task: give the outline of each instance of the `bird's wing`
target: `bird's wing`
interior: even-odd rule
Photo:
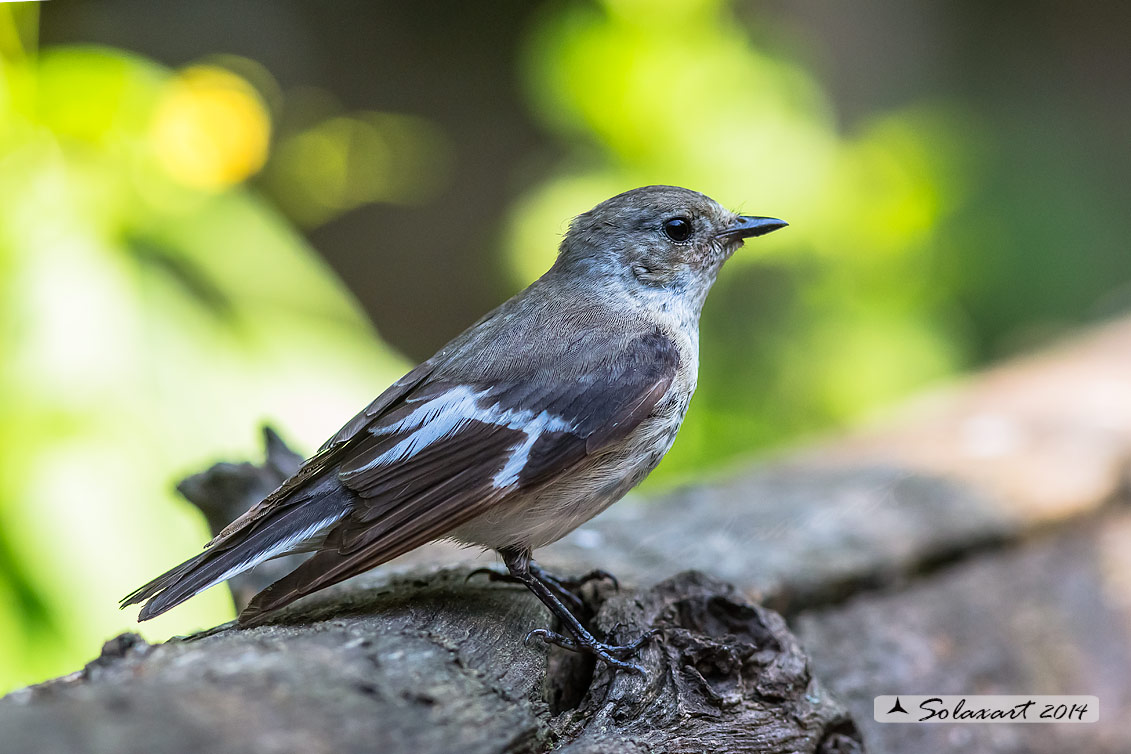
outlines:
[[[256,596],[239,618],[245,625],[302,596],[366,570],[450,532],[502,500],[550,480],[588,456],[623,438],[648,416],[671,385],[679,365],[678,349],[657,329],[598,353],[587,353],[579,372],[557,375],[549,368],[534,370],[522,377],[472,385],[443,379],[423,382],[375,419],[354,429],[338,462],[338,480],[360,498],[354,509],[331,529],[321,549],[304,564]]]
[[[435,358],[421,364],[392,385],[352,420],[277,489],[226,527],[196,556],[156,577],[124,598],[121,606],[145,602],[138,620],[145,620],[166,611],[203,590],[271,558],[305,547],[308,539],[317,537],[334,522],[342,519],[350,509],[355,498],[332,474],[350,452],[351,441],[369,422],[399,404],[408,393],[425,381],[435,368]]]
[[[413,390],[426,380],[435,368],[435,359],[431,359],[420,364],[394,383],[345,425],[310,458],[306,460],[295,474],[286,480],[273,492],[223,529],[206,547],[221,547],[254,527],[256,523],[297,499],[295,494],[310,483],[314,479],[337,466],[350,452],[350,441],[369,424],[384,412],[397,405]]]

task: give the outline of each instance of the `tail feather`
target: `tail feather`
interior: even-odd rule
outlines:
[[[167,611],[199,593],[275,557],[308,550],[306,546],[311,540],[316,540],[346,514],[350,507],[350,498],[341,487],[335,484],[335,489],[321,489],[317,495],[281,507],[275,512],[255,522],[244,535],[234,537],[215,547],[207,549],[142,586],[124,598],[121,603],[121,608],[145,602],[137,620],[147,620]]]

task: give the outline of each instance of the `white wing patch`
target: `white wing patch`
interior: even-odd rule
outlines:
[[[492,481],[494,486],[501,489],[513,485],[517,480],[528,459],[532,447],[544,431],[567,431],[572,429],[572,425],[555,416],[544,411],[520,426],[508,424],[511,428],[520,429],[526,434],[526,439],[510,448],[510,456],[505,466],[495,476]],[[534,412],[523,412],[529,414]]]
[[[391,425],[374,428],[370,430],[373,435],[393,435],[407,431],[411,432],[407,437],[354,472],[358,473],[412,458],[423,448],[435,442],[451,436],[470,418],[478,418],[483,412],[476,407],[476,403],[486,391],[474,391],[466,386],[458,386],[426,402],[402,419]]]
[[[543,432],[572,431],[573,424],[546,411],[536,412],[526,409],[502,408],[497,404],[483,408],[478,403],[489,394],[487,389],[477,391],[468,386],[461,385],[454,387],[424,403],[402,419],[390,425],[375,427],[368,430],[375,436],[393,435],[408,432],[406,437],[362,466],[350,471],[351,476],[412,459],[425,447],[451,437],[473,420],[524,432],[525,438],[508,448],[510,455],[505,465],[492,480],[495,488],[504,488],[515,483],[527,461],[532,448]]]

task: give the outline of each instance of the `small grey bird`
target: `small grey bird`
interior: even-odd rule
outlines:
[[[588,652],[613,666],[639,669],[624,660],[647,638],[619,647],[598,641],[575,615],[579,602],[566,583],[541,570],[531,559],[531,550],[554,542],[622,497],[654,469],[673,443],[697,383],[699,313],[722,265],[749,238],[787,226],[779,219],[736,215],[702,194],[678,187],[648,186],[617,195],[572,221],[553,267],[529,287],[494,310],[395,383],[341,429],[274,492],[224,529],[201,553],[143,586],[122,600],[122,607],[143,602],[139,621],[157,616],[200,592],[274,557],[299,552],[314,552],[299,567],[255,596],[239,616],[241,625],[252,625],[294,600],[376,566],[432,540],[449,539],[499,551],[512,579],[527,585],[563,624],[569,636],[542,629],[529,634],[571,649]]]

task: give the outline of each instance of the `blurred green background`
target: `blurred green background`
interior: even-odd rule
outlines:
[[[1124,312],[1131,303],[1130,61],[1126,37],[1131,8],[1018,2],[645,0],[401,4],[386,2],[60,0],[0,5],[0,693],[80,666],[109,636],[136,626],[116,600],[144,580],[196,551],[207,537],[203,520],[171,491],[176,480],[219,459],[255,459],[258,423],[269,420],[307,453],[395,377],[547,268],[569,218],[616,192],[647,183],[686,184],[738,210],[787,218],[792,228],[751,244],[730,263],[704,312],[700,390],[676,447],[648,484],[654,488],[731,465],[758,451],[851,421],[925,384],[1047,341],[1082,323]],[[214,590],[143,628],[152,641],[230,618],[227,594]]]

